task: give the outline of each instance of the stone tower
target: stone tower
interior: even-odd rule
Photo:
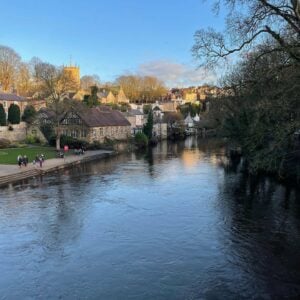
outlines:
[[[70,66],[66,66],[63,68],[64,72],[68,75],[74,84],[74,88],[72,88],[72,91],[78,91],[80,88],[80,70],[79,66],[75,66],[71,65]]]

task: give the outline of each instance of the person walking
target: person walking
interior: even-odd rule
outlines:
[[[43,159],[40,155],[39,160],[40,168],[42,168],[43,163]]]
[[[26,168],[28,163],[28,158],[25,154],[23,158],[23,163]]]
[[[22,156],[20,155],[18,155],[17,160],[19,167],[20,169],[22,165]]]

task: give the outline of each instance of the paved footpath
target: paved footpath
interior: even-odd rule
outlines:
[[[93,151],[88,151],[83,155],[69,155],[64,158],[60,158],[46,159],[43,164],[42,168],[40,168],[39,164],[33,165],[32,162],[27,165],[27,167],[22,166],[21,168],[17,165],[8,165],[0,164],[0,186],[2,181],[4,185],[5,182],[16,181],[27,177],[31,177],[35,174],[43,174],[49,172],[82,162],[99,159],[113,155],[115,151],[99,150]]]

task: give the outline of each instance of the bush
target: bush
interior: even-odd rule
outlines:
[[[8,110],[8,122],[12,124],[19,124],[20,122],[20,110],[19,106],[15,104],[11,104]]]
[[[87,145],[86,148],[88,150],[99,150],[103,148],[102,144],[100,142],[96,141],[94,141],[94,142]]]
[[[3,106],[1,102],[0,105],[0,126],[5,126],[6,124],[6,114]]]
[[[135,145],[139,148],[146,148],[148,145],[148,139],[146,135],[144,133],[140,132],[135,135]]]
[[[70,136],[68,136],[62,135],[60,141],[60,145],[62,148],[66,145],[71,149],[77,149],[82,147],[86,147],[87,146],[87,142],[82,140],[77,139]],[[55,138],[54,139],[55,141]]]
[[[25,107],[24,112],[22,118],[23,121],[29,124],[31,124],[34,120],[36,115],[36,111],[34,107],[31,105],[29,105]]]
[[[9,140],[4,138],[0,138],[0,147],[1,149],[6,148],[8,148],[10,145],[10,141]]]
[[[36,136],[32,135],[27,135],[25,141],[27,144],[33,144],[40,143],[40,139]]]

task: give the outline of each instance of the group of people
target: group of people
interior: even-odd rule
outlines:
[[[17,160],[18,164],[20,168],[23,166],[27,167],[29,160],[27,156],[26,155],[22,156],[23,155],[18,155]],[[33,165],[37,165],[35,164],[39,163],[39,166],[42,167],[45,160],[45,158],[44,154],[39,154],[41,155],[36,155],[35,159],[33,161]]]
[[[17,160],[18,164],[20,168],[23,166],[27,167],[29,161],[27,156],[26,155],[22,156],[23,155],[18,155]]]
[[[77,155],[83,155],[85,152],[85,148],[81,147],[82,148],[75,148],[74,150],[74,154]]]

